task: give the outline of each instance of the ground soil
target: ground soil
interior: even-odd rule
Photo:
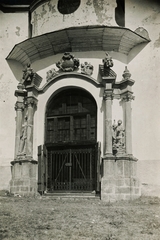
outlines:
[[[160,240],[160,199],[158,198],[142,197],[137,200],[131,201],[122,201],[114,203],[105,203],[98,199],[65,198],[56,198],[42,197],[30,198],[15,196],[0,195],[0,240],[50,240],[54,239],[81,240],[152,240]]]

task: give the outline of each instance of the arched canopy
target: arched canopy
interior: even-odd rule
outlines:
[[[31,63],[36,61],[59,53],[70,52],[76,52],[99,51],[111,51],[120,53],[128,55],[131,50],[136,46],[142,43],[148,43],[150,40],[144,29],[140,35],[136,32],[131,31],[130,29],[118,27],[98,26],[83,26],[81,27],[73,27],[69,28],[48,33],[28,39],[14,46],[14,47],[7,57],[6,60],[15,60],[19,62],[23,65],[25,65],[30,62]]]

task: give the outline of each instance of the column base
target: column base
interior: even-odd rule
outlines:
[[[37,172],[38,168],[37,165],[37,161],[33,160],[26,160],[28,159],[22,160],[23,159],[19,160],[18,160],[11,162],[12,166],[11,168],[12,170],[12,178],[10,182],[10,193],[13,194],[18,194],[22,196],[34,196],[38,195],[37,188],[38,187],[37,180]]]
[[[120,156],[115,157],[115,161],[107,159],[103,159],[103,176],[101,182],[101,200],[107,202],[112,202],[120,200],[132,200],[137,198],[140,197],[141,193],[140,183],[139,180],[136,175],[137,159],[136,160],[133,156],[129,156],[125,155],[127,156]]]

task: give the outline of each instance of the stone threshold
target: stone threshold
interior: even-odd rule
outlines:
[[[98,194],[87,192],[85,193],[84,191],[83,193],[79,192],[78,193],[74,192],[56,192],[52,193],[46,193],[43,195],[42,196],[42,197],[47,198],[78,198],[93,199],[100,199],[100,194]]]

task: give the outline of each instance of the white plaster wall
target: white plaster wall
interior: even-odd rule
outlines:
[[[134,88],[135,100],[133,103],[133,151],[135,156],[139,159],[138,166],[138,175],[142,183],[145,184],[142,189],[145,195],[156,195],[160,196],[160,190],[158,186],[160,185],[160,123],[159,125],[160,117],[160,113],[159,109],[160,103],[160,73],[159,69],[160,55],[160,5],[159,1],[153,0],[154,1],[144,0],[126,0],[126,27],[134,30],[138,27],[144,27],[148,31],[151,41],[129,64],[128,68],[130,69],[133,77],[136,81]]]
[[[32,19],[33,33],[32,31],[33,36],[39,35],[44,33],[66,28],[75,26],[98,25],[118,26],[117,25],[115,21],[115,9],[117,5],[115,0],[89,0],[91,1],[85,0],[81,1],[81,3],[78,9],[73,13],[64,15],[59,12],[57,8],[58,0],[50,0],[35,9],[32,14]]]
[[[9,53],[16,43],[20,42],[27,38],[28,34],[28,15],[25,13],[13,13],[11,14],[7,13],[5,14],[0,11],[0,189],[7,188],[9,184],[10,176],[11,178],[10,162],[13,160],[14,156],[15,129],[15,118],[16,114],[14,109],[14,105],[16,101],[14,95],[18,82],[12,72],[10,66],[5,59]],[[19,70],[19,65],[17,65],[17,70]]]

